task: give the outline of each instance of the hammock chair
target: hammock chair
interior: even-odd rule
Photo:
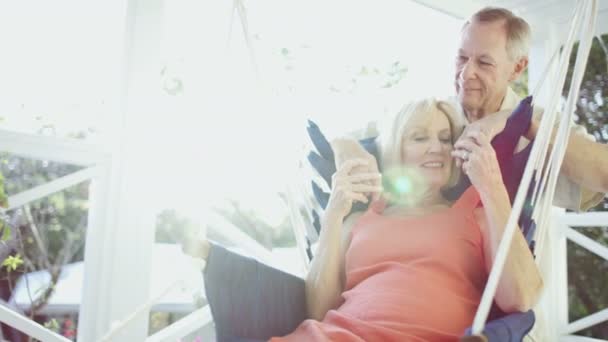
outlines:
[[[306,317],[306,308],[304,280],[271,268],[252,259],[242,262],[244,258],[215,245],[205,273],[207,295],[216,326],[218,341],[236,340],[242,341],[244,337],[259,340],[291,333]],[[532,97],[528,97],[523,100],[510,116],[504,130],[493,139],[492,144],[496,151],[501,171],[511,201],[516,197],[516,192],[524,174],[524,169],[532,151],[532,143],[522,151],[514,154],[517,141],[528,130],[532,116]],[[494,306],[491,317],[495,318],[483,330],[483,334],[491,341],[521,341],[534,325],[535,317],[533,310],[506,316]],[[331,176],[335,171],[333,154],[328,142],[317,125],[309,120],[308,133],[316,149],[308,154],[308,161],[330,188]],[[519,224],[532,249],[534,245],[535,222],[532,218],[532,205],[531,196],[527,196]],[[317,207],[326,208],[329,196],[316,181],[312,179],[311,186]],[[467,178],[462,178],[460,182],[446,193],[447,198],[456,199],[471,185]],[[376,146],[373,139],[364,139],[359,142],[368,152],[378,157]],[[310,209],[312,226],[316,235],[320,230],[320,220],[316,209]],[[312,259],[313,253],[309,242],[316,238],[307,236],[305,238],[307,260]],[[366,205],[357,202],[352,212],[368,209]],[[238,319],[234,313],[233,303],[240,303]],[[212,261],[212,258],[224,260],[223,265]],[[254,322],[242,323],[242,316]],[[243,284],[248,287],[248,293],[244,293]],[[230,263],[229,259],[241,259]],[[226,272],[226,264],[230,272]],[[255,295],[255,299],[247,298]]]
[[[502,175],[513,207],[472,326],[463,333],[462,340],[486,340],[494,342],[520,342],[536,324],[534,311],[506,315],[493,306],[493,299],[515,229],[519,225],[534,255],[541,255],[557,180],[570,132],[570,126],[593,37],[598,8],[598,0],[578,1],[567,39],[560,50],[556,51],[530,97],[523,99],[508,119],[504,130],[492,140]],[[304,279],[278,270],[251,258],[245,257],[214,244],[210,252],[205,273],[205,291],[214,320],[217,341],[258,341],[291,333],[307,317]],[[289,189],[290,214],[297,242],[306,265],[313,257],[312,244],[318,237],[320,226],[320,213],[327,205],[329,194],[322,188],[331,189],[331,176],[335,171],[333,152],[319,127],[309,120],[308,133],[315,150],[307,155],[308,162],[324,184],[319,184],[314,179],[307,183],[305,192],[299,185]],[[557,56],[559,60],[557,83],[551,85],[549,100],[542,117],[536,138],[524,149],[515,153],[517,143],[530,126],[535,98]],[[566,77],[571,51],[577,37],[580,41],[569,92],[563,109],[559,115],[557,108]],[[465,177],[445,195],[451,199],[457,199],[470,185],[470,181]],[[378,159],[378,150],[373,137],[359,141],[364,148]],[[353,206],[353,211],[366,210],[366,205],[358,203]],[[555,131],[553,143],[549,140]]]

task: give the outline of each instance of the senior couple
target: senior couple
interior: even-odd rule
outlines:
[[[336,164],[330,197],[322,218],[319,243],[305,280],[287,275],[274,279],[273,270],[253,260],[242,257],[204,239],[185,242],[184,251],[207,260],[205,275],[206,291],[215,320],[218,340],[247,341],[261,340],[284,341],[457,341],[472,323],[511,208],[495,152],[490,142],[505,126],[508,117],[521,100],[510,87],[527,68],[530,36],[529,24],[508,10],[500,8],[485,8],[475,13],[463,26],[459,47],[455,54],[455,98],[447,101],[428,99],[408,104],[382,126],[377,141],[380,157],[378,161],[353,139],[343,138],[332,141]],[[554,199],[555,205],[575,210],[586,210],[601,201],[608,189],[608,147],[595,142],[582,127],[573,124]],[[542,278],[523,234],[517,229],[495,296],[495,303],[504,313],[525,312],[535,305],[543,286]],[[468,175],[471,185],[456,201],[447,201],[442,192],[462,173]],[[227,274],[243,275],[242,293],[250,292],[248,299],[224,298]],[[406,193],[384,190],[381,179],[393,175],[408,177],[413,185]],[[542,110],[535,110],[529,129],[517,144],[516,151],[523,150],[536,135]],[[352,205],[357,202],[369,203],[367,211],[351,214]],[[246,278],[271,279],[263,285],[251,283]],[[260,287],[271,288],[271,295],[255,293]]]

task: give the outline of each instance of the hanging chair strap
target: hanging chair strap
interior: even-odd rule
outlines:
[[[523,206],[534,172],[538,175],[545,169],[543,166],[557,115],[555,110],[559,93],[565,82],[565,74],[575,37],[580,36],[574,32],[583,34],[579,47],[570,89],[567,100],[566,109],[562,114],[557,134],[553,142],[547,173],[549,178],[545,186],[544,176],[540,181],[538,193],[533,204],[535,210],[541,206],[542,210],[538,221],[539,232],[546,228],[547,220],[553,197],[557,178],[568,141],[570,124],[588,57],[597,15],[597,0],[579,1],[574,20],[567,43],[561,56],[560,71],[560,77],[557,85],[552,85],[552,95],[548,112],[543,115],[535,143],[532,147],[530,159],[526,168],[514,202],[512,211],[503,235],[476,315],[473,324],[472,333],[477,336],[483,331],[505,262],[507,255]]]

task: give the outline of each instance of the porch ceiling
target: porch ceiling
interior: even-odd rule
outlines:
[[[504,7],[509,9],[526,19],[531,25],[533,36],[533,40],[542,40],[547,33],[547,28],[549,23],[556,23],[557,34],[562,34],[567,28],[573,14],[577,0],[537,0],[533,1],[527,0],[461,0],[457,1],[447,0],[412,0],[423,5],[464,20],[477,10],[486,6]],[[596,34],[602,34],[608,33],[608,1],[599,1],[598,19],[596,26]]]

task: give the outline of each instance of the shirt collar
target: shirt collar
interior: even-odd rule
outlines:
[[[511,110],[516,107],[521,100],[521,99],[515,92],[511,87],[507,87],[506,95],[505,96],[503,100],[499,109],[500,110]]]

